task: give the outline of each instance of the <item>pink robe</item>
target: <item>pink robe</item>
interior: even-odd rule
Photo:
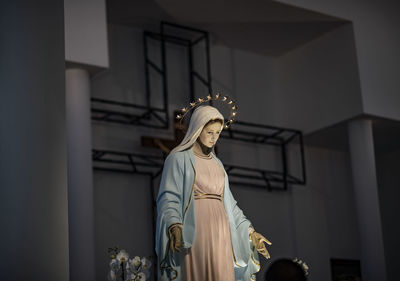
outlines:
[[[183,280],[190,281],[235,281],[233,261],[233,254],[228,217],[225,210],[223,200],[223,195],[225,175],[223,170],[214,158],[206,159],[195,155],[196,167],[196,173],[194,185],[194,201],[196,224],[196,232],[194,242],[192,246],[184,257],[183,270]]]

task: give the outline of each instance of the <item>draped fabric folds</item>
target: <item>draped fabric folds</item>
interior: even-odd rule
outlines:
[[[233,252],[230,233],[230,227],[228,218],[222,201],[224,188],[225,173],[216,160],[212,157],[203,157],[195,154],[196,170],[196,174],[194,188],[194,199],[193,203],[195,208],[196,232],[195,238],[191,248],[184,252],[184,261],[181,272],[182,278],[188,281],[220,280],[227,281],[235,281],[233,261]]]
[[[183,228],[183,233],[184,248],[189,249],[194,241],[196,232],[195,213],[193,201],[193,188],[195,173],[195,162],[192,149],[174,153],[169,155],[165,161],[157,202],[157,211],[158,215],[156,229],[156,252],[158,257],[159,275],[159,280],[181,280],[181,263],[183,262],[182,255],[175,251],[173,255],[168,249],[168,227],[174,224],[182,224]],[[249,239],[249,228],[251,224],[240,209],[229,188],[228,178],[225,172],[225,182],[223,202],[229,221],[234,260],[235,278],[237,281],[242,280],[250,280],[255,279],[254,275],[260,268],[258,254],[252,243]],[[222,163],[213,155],[222,168]]]

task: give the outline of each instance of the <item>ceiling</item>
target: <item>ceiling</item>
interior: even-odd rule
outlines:
[[[271,56],[279,56],[308,42],[348,22],[348,21],[319,13],[272,1],[264,0],[249,0],[243,1],[233,0],[229,1],[205,0],[200,1],[186,0],[138,0],[134,1],[122,0],[107,0],[107,14],[109,23],[132,26],[152,31],[158,31],[160,21],[166,21],[209,31],[213,44],[226,46]]]

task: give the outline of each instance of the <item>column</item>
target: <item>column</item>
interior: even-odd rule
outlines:
[[[68,235],[67,168],[67,153],[65,107],[65,81],[63,0],[44,1],[18,0],[14,1],[0,1],[0,98],[0,226],[0,262],[1,280],[46,280],[69,281]]]
[[[93,178],[91,154],[92,145],[91,140],[90,96],[90,78],[87,70],[78,68],[66,69],[66,109],[68,141],[68,181],[69,231],[70,253],[70,281],[95,281],[94,246],[94,218],[93,195]]]
[[[373,135],[372,124],[372,120],[361,119],[352,121],[348,124],[349,144],[351,160],[355,199],[360,237],[362,277],[362,281],[374,281],[378,280],[382,281],[386,281],[386,271],[382,230],[379,201],[375,159]]]

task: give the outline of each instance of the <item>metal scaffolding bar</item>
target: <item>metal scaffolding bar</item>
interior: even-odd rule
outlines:
[[[161,174],[164,161],[164,157],[160,155],[150,155],[127,152],[105,150],[93,149],[92,153],[93,167],[96,170],[134,174],[138,174],[150,176],[153,181]],[[262,169],[239,166],[238,165],[224,164],[225,168],[230,179],[230,183],[234,184],[264,188],[268,188],[268,190],[287,190],[287,184],[303,184],[303,180],[283,172]]]
[[[169,112],[167,62],[167,44],[172,44],[182,46],[187,49],[190,92],[188,96],[191,101],[195,99],[196,93],[195,81],[202,83],[212,93],[210,56],[209,47],[209,34],[205,31],[168,22],[160,22],[160,33],[149,32],[145,31],[143,37],[146,85],[146,105],[139,105],[96,98],[92,98],[92,119],[97,121],[117,123],[126,125],[145,126],[150,128],[165,129],[169,128]],[[282,163],[280,172],[230,165],[226,166],[232,182],[244,185],[266,187],[270,190],[276,189],[286,190],[289,184],[303,185],[306,181],[303,136],[302,131],[241,121],[236,121],[233,126],[221,134],[221,138],[230,140],[263,145],[273,146],[280,150],[280,155]],[[150,164],[146,162],[138,162],[133,154],[122,160],[102,158],[95,160],[97,164],[103,163],[102,169],[122,172],[147,174],[153,177],[161,172],[160,170],[154,174],[150,171],[143,170],[144,167],[157,167],[161,169],[163,161]],[[300,162],[300,176],[296,177],[289,174],[288,165],[289,161],[287,147],[294,143],[299,146]],[[153,107],[151,103],[154,96],[151,88],[150,73],[151,69],[158,74],[162,82],[162,108]],[[204,41],[206,65],[205,76],[201,75],[195,68],[193,47]],[[159,63],[149,57],[149,39],[159,44],[161,59]],[[179,36],[167,31],[171,29],[186,32],[185,36]],[[108,152],[104,155],[118,155]],[[119,165],[125,166],[122,169]]]
[[[195,79],[201,82],[207,89],[208,93],[212,93],[211,74],[210,56],[209,47],[209,37],[208,32],[201,30],[168,22],[161,22],[160,28],[161,30],[161,34],[166,42],[173,43],[171,40],[167,40],[167,38],[171,37],[178,41],[177,37],[182,39],[180,40],[186,40],[187,45],[186,45],[188,53],[189,83],[190,92],[189,95],[190,101],[195,100],[196,96],[201,96],[204,94],[196,95]],[[206,59],[206,63],[205,76],[201,75],[195,68],[194,63],[194,52],[193,47],[203,41],[205,42],[204,49]],[[167,29],[180,30],[184,30],[193,35],[189,37],[180,37],[172,35],[167,32]]]
[[[98,121],[130,125],[144,126],[152,128],[168,128],[167,118],[168,119],[167,113],[163,109],[150,107],[128,103],[114,101],[96,98],[91,98],[91,117],[93,121]]]

